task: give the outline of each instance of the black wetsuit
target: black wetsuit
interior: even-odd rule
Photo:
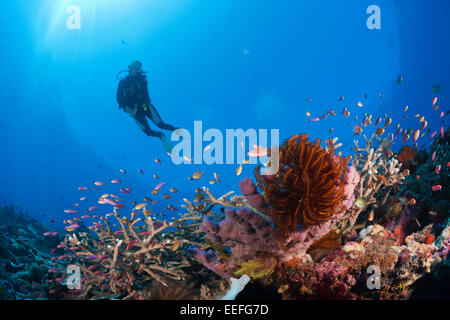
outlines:
[[[149,125],[146,118],[147,117],[153,121],[159,128],[167,130],[174,131],[176,128],[169,124],[164,123],[156,109],[152,104],[148,92],[148,83],[145,75],[141,74],[134,76],[130,74],[120,81],[117,91],[117,100],[120,109],[124,109],[126,112],[126,107],[132,110],[138,108],[133,118],[138,124],[141,129],[149,136],[162,137],[163,133],[161,132],[152,130]]]

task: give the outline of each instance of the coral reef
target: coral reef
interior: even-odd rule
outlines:
[[[12,206],[0,207],[0,288],[0,299],[5,300],[18,299],[16,300],[31,299],[48,299],[49,286],[46,278],[48,265],[50,264],[50,252],[59,239],[57,237],[49,238],[44,236],[47,226],[37,221],[31,217],[18,211]]]
[[[238,210],[227,208],[222,219],[205,216],[199,230],[205,233],[210,249],[191,248],[195,258],[210,270],[223,277],[246,274],[254,281],[262,283],[264,287],[278,288],[284,299],[407,299],[419,295],[419,289],[425,286],[419,281],[423,278],[432,282],[449,280],[448,261],[449,232],[448,203],[441,194],[416,201],[417,196],[409,187],[414,185],[405,183],[405,179],[410,173],[390,150],[391,142],[374,135],[369,139],[365,138],[366,146],[361,149],[355,141],[356,151],[345,178],[340,181],[343,194],[339,198],[343,211],[332,214],[323,221],[310,225],[303,225],[302,210],[293,201],[294,196],[282,199],[295,184],[297,192],[301,188],[290,180],[294,173],[303,174],[286,165],[278,176],[261,177],[256,173],[257,179],[264,193],[260,194],[250,178],[242,179],[239,185],[247,203],[242,200]],[[374,266],[380,271],[379,288],[369,289],[370,271]],[[307,141],[296,136],[284,144],[284,150],[301,150],[300,144]],[[436,162],[424,162],[419,159],[410,170],[424,170],[422,166],[434,167]],[[438,142],[431,151],[440,150],[440,156],[446,155]],[[284,225],[279,218],[285,211],[289,212]],[[281,237],[278,229],[290,230]],[[304,150],[319,150],[313,144]],[[432,204],[432,198],[439,200]],[[446,186],[447,181],[439,180]],[[313,159],[304,158],[314,163]],[[280,192],[274,191],[279,186]]]
[[[39,223],[8,206],[0,209],[0,299],[152,299],[156,300],[213,299],[247,297],[255,292],[276,299],[424,299],[428,297],[449,298],[450,268],[449,264],[450,226],[448,183],[449,158],[448,133],[436,138],[428,150],[416,150],[404,146],[397,156],[391,149],[392,141],[374,133],[361,148],[356,140],[349,167],[346,159],[335,155],[333,141],[327,141],[327,147],[321,148],[320,141],[310,142],[307,135],[296,135],[286,140],[280,149],[280,167],[276,175],[261,177],[258,166],[255,172],[256,183],[250,178],[243,178],[239,184],[241,196],[231,191],[216,198],[207,187],[196,189],[193,201],[183,198],[185,212],[169,218],[146,209],[146,204],[137,205],[125,216],[117,211],[93,220],[93,225],[85,225],[79,218],[79,228],[70,228],[64,237],[47,225]],[[78,267],[80,271],[79,288],[72,289],[70,266]],[[74,225],[73,220],[64,220],[64,224]]]

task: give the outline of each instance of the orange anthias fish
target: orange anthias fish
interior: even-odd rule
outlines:
[[[196,171],[192,176],[193,179],[200,179],[203,175],[203,171],[199,172],[200,171]]]
[[[145,208],[147,204],[145,203],[139,203],[141,204],[137,204],[134,209],[137,210],[139,210]]]
[[[246,154],[251,157],[259,157],[266,156],[268,152],[267,148],[262,147],[255,145],[254,145],[252,150],[251,150]]]
[[[432,102],[432,103],[433,108],[436,103],[438,98],[436,97],[435,97]]]
[[[236,175],[239,176],[242,172],[242,164],[240,164],[238,168],[236,170]]]
[[[414,134],[414,142],[418,142],[417,141],[419,137],[420,131],[421,130],[417,129]]]

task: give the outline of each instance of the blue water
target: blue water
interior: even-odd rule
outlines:
[[[128,205],[133,200],[141,201],[157,183],[163,181],[181,191],[171,199],[161,200],[156,209],[161,210],[169,203],[178,207],[184,197],[193,198],[195,187],[208,186],[217,196],[230,190],[238,191],[237,183],[242,176],[253,176],[253,166],[245,166],[241,177],[235,176],[236,165],[173,165],[158,139],[146,137],[130,117],[118,108],[115,98],[118,81],[115,76],[133,60],[140,60],[148,73],[150,97],[164,120],[173,125],[192,129],[194,120],[202,120],[204,129],[279,129],[282,141],[295,133],[308,132],[312,138],[338,138],[345,144],[340,150],[347,156],[355,138],[351,127],[359,123],[365,111],[376,119],[387,113],[393,120],[388,132],[392,132],[399,121],[405,129],[419,127],[415,112],[425,116],[432,131],[441,127],[440,111],[447,111],[450,98],[449,20],[450,2],[443,0],[376,0],[310,0],[306,1],[242,0],[213,1],[187,0],[60,0],[5,0],[0,2],[0,18],[2,22],[0,98],[0,201],[13,204],[41,220],[68,217],[62,210],[72,209],[82,194],[91,198],[83,207],[95,204],[98,193],[118,192],[118,187],[106,182],[118,177],[134,191],[123,197]],[[381,8],[381,30],[368,30],[366,8],[373,3]],[[71,4],[81,7],[81,30],[68,30],[66,8]],[[320,116],[330,109],[335,109],[338,116],[311,123],[305,115],[306,110],[314,116]],[[440,84],[439,113],[431,108],[432,87]],[[94,180],[106,183],[98,192],[77,190],[78,185],[93,187]],[[204,177],[198,181],[189,181],[187,177],[203,169]],[[221,183],[210,186],[214,170],[220,175]],[[346,120],[340,113],[345,105],[352,115]],[[409,105],[408,120],[402,121],[404,105]],[[418,142],[420,147],[429,143],[428,134]],[[128,171],[126,177],[119,172],[120,167]],[[162,178],[157,181],[151,177],[154,172]],[[163,164],[155,164],[153,158],[160,158]],[[363,109],[356,106],[358,101],[365,103]],[[379,92],[384,94],[381,105]],[[401,74],[403,83],[397,83]]]

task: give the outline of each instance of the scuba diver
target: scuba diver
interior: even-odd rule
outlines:
[[[155,131],[151,129],[146,118],[148,118],[154,122],[157,127],[165,130],[174,131],[178,128],[164,122],[154,106],[151,102],[148,91],[146,73],[142,69],[142,63],[139,61],[134,61],[128,66],[128,70],[121,71],[117,76],[121,73],[127,71],[130,73],[124,78],[120,79],[117,91],[117,101],[119,105],[119,109],[122,109],[132,117],[147,136],[157,137],[163,142],[165,150],[170,153],[172,148],[172,146],[167,140],[164,133],[160,131]]]

